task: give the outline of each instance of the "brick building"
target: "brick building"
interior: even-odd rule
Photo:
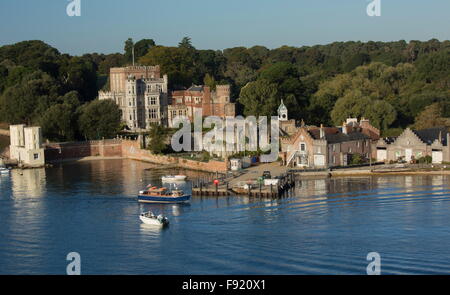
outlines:
[[[210,87],[206,86],[193,86],[185,90],[172,91],[169,98],[168,115],[168,121],[169,127],[173,127],[173,119],[177,116],[187,116],[193,123],[194,115],[195,113],[201,111],[203,117],[210,116],[217,116],[223,118],[227,116],[235,116],[235,104],[230,101],[230,85],[217,85],[215,91],[211,91]]]
[[[379,132],[376,128],[372,126],[368,120],[362,119],[359,123],[357,119],[348,119],[342,126],[336,127],[326,127],[306,126],[302,124],[295,135],[290,138],[290,142],[286,152],[286,163],[288,166],[308,168],[321,168],[337,166],[347,166],[355,155],[359,155],[363,158],[368,159],[372,156],[372,151],[373,141],[379,138]]]

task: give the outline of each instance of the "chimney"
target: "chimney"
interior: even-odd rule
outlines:
[[[325,136],[324,128],[323,124],[321,124],[320,129],[320,137],[322,140]]]
[[[348,133],[347,130],[347,126],[346,122],[343,122],[342,128],[342,132],[343,134],[347,134]]]

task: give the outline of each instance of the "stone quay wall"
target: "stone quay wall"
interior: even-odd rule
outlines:
[[[49,162],[80,158],[96,156],[101,157],[122,157],[122,149],[120,140],[100,140],[96,141],[77,142],[57,143],[49,143],[44,145],[45,153],[45,159]]]
[[[140,148],[140,144],[138,140],[115,139],[110,140],[103,140],[80,142],[56,143],[49,143],[44,145],[45,153],[45,158],[47,162],[55,162],[72,159],[76,159],[90,157],[102,157],[109,158],[114,157],[131,159],[165,165],[172,165],[188,169],[212,172],[219,172],[223,173],[227,171],[227,167],[226,162],[216,161],[202,162],[176,157],[152,154],[150,151]]]
[[[156,155],[147,150],[141,149],[138,141],[128,140],[122,140],[122,156],[126,158],[150,162],[160,164],[171,164],[180,167],[188,169],[205,171],[212,172],[220,172],[224,173],[227,171],[227,167],[226,162],[218,161],[201,162],[177,157],[168,156],[160,155]]]

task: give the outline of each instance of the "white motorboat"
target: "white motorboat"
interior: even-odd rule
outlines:
[[[144,224],[153,225],[164,226],[169,224],[169,220],[161,214],[157,216],[152,213],[154,212],[148,211],[150,212],[145,212],[140,214],[140,219]]]
[[[0,174],[9,174],[10,170],[9,172],[9,169],[2,167],[0,167]]]
[[[186,180],[187,176],[185,175],[165,175],[167,176],[162,176],[161,178],[163,182],[184,182]]]

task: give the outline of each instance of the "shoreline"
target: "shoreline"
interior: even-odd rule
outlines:
[[[345,177],[368,176],[384,176],[419,175],[450,175],[450,170],[432,170],[396,171],[386,171],[380,172],[368,170],[358,170],[339,171],[306,172],[294,172],[295,175],[302,177]],[[113,156],[109,157],[101,156],[90,156],[86,157],[72,158],[48,161],[45,166],[39,167],[15,167],[12,169],[35,169],[48,167],[55,164],[79,162],[83,162],[105,160],[131,160],[155,164],[162,164],[160,163],[153,162],[146,159],[141,159],[119,156]],[[179,168],[208,173],[213,173],[210,171],[199,169],[193,169],[175,165],[178,169]],[[171,163],[161,165],[165,166],[173,168],[175,164]],[[246,169],[242,169],[242,172],[247,173],[251,170]]]

